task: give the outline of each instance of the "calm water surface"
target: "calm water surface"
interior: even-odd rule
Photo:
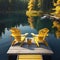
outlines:
[[[54,32],[54,29],[51,28],[52,24],[51,20],[49,19],[45,19],[41,20],[40,17],[35,18],[33,24],[34,28],[32,29],[29,24],[27,18],[24,14],[6,14],[8,15],[4,15],[0,17],[0,59],[3,60],[8,60],[8,57],[7,52],[13,40],[13,37],[10,36],[11,32],[9,31],[11,27],[16,27],[21,30],[22,35],[23,34],[27,32],[28,33],[29,33],[28,37],[31,37],[30,33],[34,32],[32,33],[38,33],[38,30],[42,28],[46,27],[50,29],[50,31],[49,35],[46,39],[49,45],[54,52],[54,54],[52,56],[52,60],[60,60],[60,39],[56,39]]]

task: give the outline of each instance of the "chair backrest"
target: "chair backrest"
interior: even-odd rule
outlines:
[[[14,37],[21,36],[21,33],[19,29],[15,28],[11,28],[10,30],[12,34],[10,35]]]
[[[12,33],[11,36],[14,37],[15,40],[20,41],[21,41],[21,33],[19,29],[13,27],[13,28],[10,29],[11,33]]]
[[[49,29],[48,28],[44,28],[40,30],[39,29],[38,36],[39,40],[43,39],[41,40],[43,40],[47,37],[45,36],[48,36]]]

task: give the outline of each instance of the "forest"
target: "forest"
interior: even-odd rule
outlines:
[[[27,7],[29,0],[0,0],[0,13],[1,13],[9,11],[18,11],[23,10],[27,10]],[[52,0],[40,0],[43,1],[42,5],[42,9],[48,11],[49,8],[49,10],[53,7],[53,3]]]

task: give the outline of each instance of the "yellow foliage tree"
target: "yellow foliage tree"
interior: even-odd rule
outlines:
[[[58,21],[54,21],[53,24],[52,28],[55,28],[53,27],[57,28],[57,31],[55,32],[57,39],[60,38],[60,23]]]
[[[57,0],[56,4],[54,1],[53,4],[53,5],[56,7],[51,10],[55,10],[56,11],[50,14],[56,15],[55,16],[60,18],[60,0]]]

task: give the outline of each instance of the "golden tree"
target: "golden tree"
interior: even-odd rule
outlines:
[[[55,32],[57,39],[60,38],[60,23],[58,21],[54,21],[53,24],[52,28],[57,28],[56,32]]]
[[[52,13],[54,16],[55,14],[55,16],[60,18],[60,0],[57,0],[56,4],[54,1],[54,0],[53,1],[53,6],[54,4],[55,8],[51,9],[56,11]]]

